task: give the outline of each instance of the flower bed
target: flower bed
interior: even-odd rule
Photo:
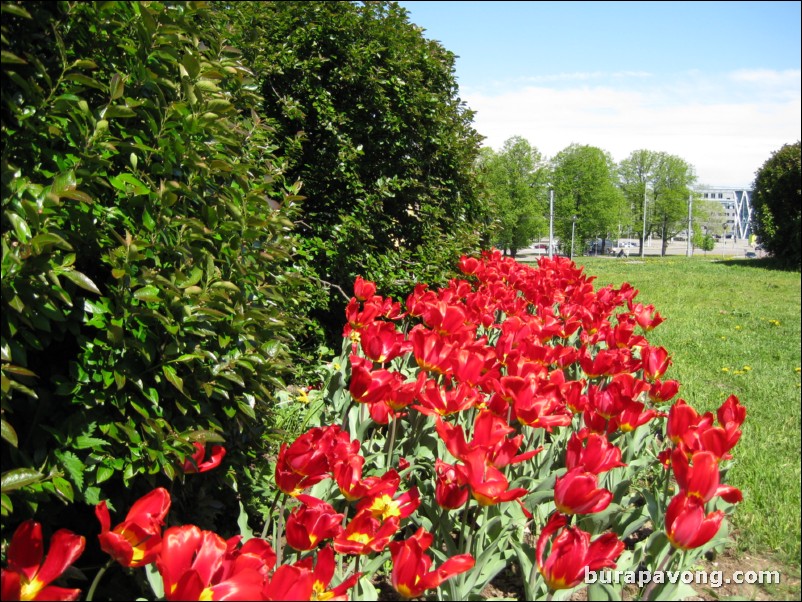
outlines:
[[[626,284],[594,291],[592,280],[567,258],[540,258],[537,268],[525,266],[495,251],[459,261],[464,277],[436,290],[419,284],[403,304],[378,295],[374,284],[358,277],[346,313],[343,352],[323,387],[305,393],[317,423],[292,442],[281,445],[275,468],[276,498],[261,537],[225,539],[191,525],[162,528],[170,497],[157,489],[112,530],[105,505],[98,508],[103,549],[124,566],[155,566],[149,573],[156,596],[180,599],[378,599],[377,575],[385,575],[400,597],[474,600],[508,564],[516,564],[526,599],[565,599],[587,586],[589,599],[620,597],[628,582],[600,578],[598,571],[677,571],[691,566],[704,552],[727,542],[725,515],[741,498],[740,491],[722,482],[747,411],[733,395],[716,412],[701,415],[678,396],[680,383],[664,378],[671,362],[668,350],[648,344],[647,333],[663,321],[653,307],[636,303],[637,290]],[[42,541],[31,523],[15,535],[3,575],[3,599],[31,596],[49,583],[25,562],[31,542]],[[688,584],[670,582],[643,584],[641,599],[678,599],[691,594]],[[76,559],[80,537],[50,543],[62,570]],[[223,458],[218,448],[206,464],[201,449],[192,468],[211,469]],[[58,575],[46,561],[50,581]]]

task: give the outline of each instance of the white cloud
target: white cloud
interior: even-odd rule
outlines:
[[[506,92],[463,92],[463,98],[471,109],[475,110],[474,127],[487,138],[484,144],[498,149],[510,136],[521,135],[549,158],[572,143],[597,146],[609,152],[617,162],[625,158],[633,151],[642,148],[675,154],[694,165],[701,183],[713,185],[749,186],[755,172],[776,149],[801,137],[799,71],[740,71],[719,77],[711,77],[698,73],[687,73],[673,79],[637,77],[613,85],[612,73],[603,77],[556,77],[536,86],[531,85]],[[602,79],[604,85],[591,85],[592,81]],[[549,81],[560,82],[561,86],[549,85]]]

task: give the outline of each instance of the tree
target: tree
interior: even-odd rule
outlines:
[[[616,232],[630,224],[624,196],[617,184],[617,172],[615,163],[609,153],[595,147],[574,144],[559,152],[551,162],[552,169],[551,178],[555,196],[555,228],[562,242],[571,240],[572,231],[580,246],[590,239],[600,238],[605,241],[611,232]],[[603,243],[601,253],[605,252]],[[576,220],[574,229],[574,215]]]
[[[753,200],[755,211],[754,227],[765,249],[782,262],[790,266],[800,267],[802,255],[800,240],[801,218],[802,170],[800,166],[800,141],[793,144],[787,144],[773,153],[756,173]]]
[[[665,255],[669,239],[687,227],[688,201],[693,193],[691,187],[696,179],[693,167],[681,158],[667,153],[640,149],[635,151],[619,164],[619,174],[622,189],[630,205],[633,214],[637,215],[641,226],[640,241],[641,253],[643,253],[644,240],[650,233],[659,234],[662,239],[661,255]]]
[[[230,22],[232,41],[241,48],[257,76],[264,99],[264,112],[273,125],[289,162],[287,174],[303,182],[302,216],[298,223],[302,241],[299,250],[308,257],[308,267],[320,281],[349,293],[356,274],[376,281],[384,294],[405,295],[416,281],[441,282],[454,275],[455,259],[460,253],[476,251],[486,215],[476,189],[473,169],[481,138],[472,127],[472,114],[460,99],[454,71],[455,55],[422,35],[422,29],[409,22],[407,11],[393,2],[316,2],[216,2],[220,23]],[[326,322],[332,344],[340,333],[344,300],[332,295],[321,318]]]
[[[483,149],[479,164],[488,197],[494,229],[493,234],[494,245],[515,257],[519,249],[529,246],[532,242],[543,235],[547,228],[545,214],[546,171],[542,164],[541,155],[528,141],[518,135],[505,141],[501,150],[497,153],[490,149]]]

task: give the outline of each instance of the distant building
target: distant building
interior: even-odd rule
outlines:
[[[703,200],[716,201],[722,204],[726,218],[725,227],[725,233],[728,237],[733,236],[737,239],[747,239],[752,233],[752,205],[751,201],[753,190],[706,186],[697,186],[696,191]]]

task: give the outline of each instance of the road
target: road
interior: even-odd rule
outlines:
[[[745,257],[748,252],[755,253],[758,257],[762,256],[762,252],[758,251],[745,240],[730,240],[716,242],[713,250],[708,252],[693,248],[693,256],[728,257]],[[533,248],[537,246],[547,248],[548,240],[534,243],[531,247],[519,250],[516,259],[524,261],[534,261],[537,257],[547,254],[545,250]],[[666,255],[681,256],[687,256],[687,241],[673,241],[668,244]],[[661,239],[652,239],[651,243],[646,242],[645,251],[645,256],[661,256],[662,243]],[[624,249],[630,258],[641,256],[636,238],[629,240],[634,243],[635,247]],[[580,254],[575,248],[575,256]],[[620,249],[615,247],[616,252]]]

